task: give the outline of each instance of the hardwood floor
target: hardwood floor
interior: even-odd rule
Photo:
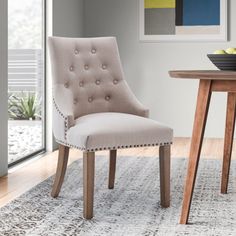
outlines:
[[[42,157],[24,164],[23,165],[10,170],[8,176],[0,178],[0,207],[3,206],[31,188],[46,179],[50,176],[54,174],[56,170],[57,156],[58,152],[56,151],[50,154],[46,154]],[[223,139],[205,139],[203,143],[202,154],[202,158],[223,159]],[[136,156],[159,156],[159,147],[147,147],[145,148],[138,148],[118,150],[117,156]],[[188,157],[189,154],[190,140],[189,138],[175,138],[174,143],[172,146],[172,157],[175,158],[184,157]],[[75,150],[71,150],[68,163],[69,164],[83,156],[82,152]],[[236,159],[236,145],[234,145],[232,155],[232,159]],[[95,153],[98,155],[109,155],[108,151],[103,151]]]

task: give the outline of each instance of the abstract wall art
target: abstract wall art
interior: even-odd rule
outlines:
[[[145,41],[167,41],[171,40],[188,41],[227,41],[227,0],[140,0],[140,40]]]

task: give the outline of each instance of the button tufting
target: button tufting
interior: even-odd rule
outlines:
[[[74,69],[74,67],[72,66],[70,66],[70,71],[73,71]]]
[[[101,80],[100,82],[100,80],[97,80],[95,81],[96,85],[100,85]]]
[[[92,97],[89,97],[88,100],[90,103],[94,100],[93,99]]]
[[[76,104],[78,103],[78,99],[76,98],[75,98],[73,103]]]
[[[117,84],[118,82],[117,78],[116,80],[115,78],[113,81],[114,84]]]
[[[109,101],[110,100],[110,96],[108,94],[105,98],[106,101]]]
[[[94,54],[96,53],[96,49],[92,49],[91,51],[93,55]]]
[[[88,64],[87,66],[86,64],[84,67],[85,70],[88,70],[89,68]]]
[[[69,82],[66,82],[64,85],[65,88],[68,88],[69,86]]]
[[[107,67],[104,63],[102,66],[102,70],[103,68],[104,70],[108,68]]]
[[[79,83],[80,88],[81,86],[82,88],[84,84],[81,80]]]
[[[78,54],[79,52],[76,48],[74,52],[76,54]]]

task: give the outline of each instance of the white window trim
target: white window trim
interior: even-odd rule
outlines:
[[[52,129],[52,83],[51,66],[47,41],[48,37],[53,35],[53,0],[47,0],[46,3],[46,40],[45,44],[46,50],[46,115],[46,136],[46,151],[49,152],[55,150],[56,146],[53,136]]]

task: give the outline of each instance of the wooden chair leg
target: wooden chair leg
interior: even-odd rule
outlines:
[[[69,152],[69,147],[67,147],[63,145],[59,145],[58,163],[57,166],[56,174],[52,190],[51,195],[51,196],[55,198],[58,196],[61,189],[62,184],[65,176],[68,160]]]
[[[165,208],[169,207],[170,205],[170,148],[171,150],[170,145],[166,146],[160,146],[159,151],[159,157],[160,175],[160,188],[161,202],[161,206]]]
[[[203,138],[204,134],[208,111],[210,102],[211,94],[211,80],[200,80],[196,109],[191,144],[189,159],[187,174],[184,192],[183,202],[180,223],[185,225],[188,221],[193,192],[194,188],[195,182],[198,166],[200,155]]]
[[[226,194],[227,192],[228,187],[228,183],[230,167],[231,158],[233,142],[234,133],[236,108],[236,93],[232,93],[228,92],[227,109],[226,119],[225,130],[224,148],[223,161],[222,173],[221,186],[221,193]]]
[[[93,216],[93,210],[94,190],[94,180],[95,160],[95,153],[93,152],[84,152],[83,155],[83,194],[84,204],[83,215],[85,219],[91,219]]]
[[[115,176],[116,166],[116,162],[117,150],[110,150],[109,165],[109,178],[108,187],[109,189],[113,189],[114,188]]]

